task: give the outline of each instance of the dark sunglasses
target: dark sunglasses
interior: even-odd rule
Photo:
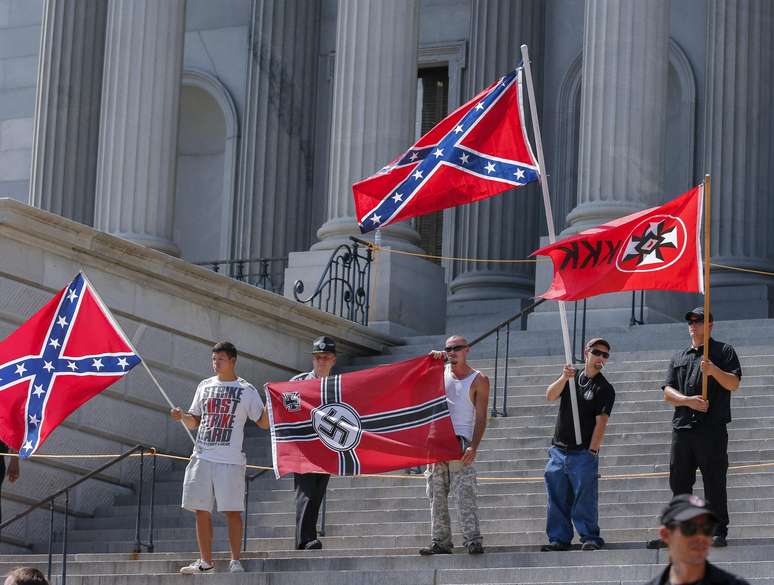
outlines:
[[[716,526],[716,522],[706,522],[701,524],[690,521],[685,521],[671,524],[671,528],[679,527],[684,536],[691,537],[698,533],[704,536],[711,536],[715,533]]]
[[[600,356],[606,359],[610,356],[609,352],[597,349],[594,348],[589,350],[592,355],[596,356]]]
[[[444,348],[445,352],[449,353],[452,352],[457,352],[469,346],[465,345],[456,345],[454,346],[448,346]]]
[[[705,320],[701,319],[689,319],[688,322],[690,324],[703,324]]]

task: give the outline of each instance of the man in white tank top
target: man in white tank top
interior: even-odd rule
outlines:
[[[471,555],[484,553],[478,519],[476,499],[477,494],[476,473],[473,464],[487,424],[487,411],[489,396],[489,378],[467,365],[468,343],[462,336],[454,335],[447,339],[444,351],[432,351],[431,355],[437,359],[445,359],[447,363],[444,374],[444,380],[448,406],[454,430],[460,441],[463,454],[460,460],[439,462],[429,466],[425,474],[427,481],[427,494],[431,503],[431,521],[432,541],[430,546],[419,550],[421,555],[450,554],[453,548],[448,503],[449,492],[455,492],[460,522],[463,534],[463,544]]]

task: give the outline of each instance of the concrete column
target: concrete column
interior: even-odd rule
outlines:
[[[176,152],[185,19],[185,0],[110,0],[107,21],[107,33],[97,178],[97,197],[95,209],[95,227],[102,230],[171,254],[179,254],[172,238],[176,169]]]
[[[318,231],[319,242],[313,246],[314,250],[332,249],[346,241],[349,235],[360,235],[355,218],[354,202],[351,187],[353,183],[376,172],[413,143],[417,76],[417,60],[419,9],[419,0],[339,0],[338,10],[330,168],[328,194],[328,220]],[[419,235],[405,223],[382,229],[383,244],[418,252]]]
[[[540,98],[544,25],[544,3],[531,0],[472,0],[469,66],[466,75],[466,101],[472,97],[499,77],[514,69],[521,60],[520,46],[525,43],[529,46],[536,87]],[[495,197],[454,210],[454,229],[450,242],[445,243],[445,249],[455,257],[505,259],[524,259],[537,248],[542,225],[540,210],[542,206],[539,186],[535,184],[516,190],[505,192]],[[486,264],[470,262],[455,262],[453,266],[453,280],[450,284],[450,301],[488,300],[532,296],[534,287],[534,266],[530,264]],[[527,98],[525,89],[524,102]]]
[[[46,0],[44,8],[35,110],[35,123],[29,200],[30,204],[88,225],[93,225],[94,213],[97,151],[98,144],[107,7],[107,0]]]
[[[586,0],[578,175],[578,205],[568,215],[569,232],[575,232],[659,203],[663,200],[665,135],[670,19],[670,0]]]
[[[712,216],[711,251],[713,262],[750,269],[774,271],[774,236],[770,228],[774,223],[774,202],[771,195],[774,182],[774,114],[771,108],[771,91],[774,81],[774,4],[767,0],[708,0],[707,12],[704,156],[705,168],[712,176]],[[713,310],[718,318],[764,318],[772,315],[771,278],[737,272],[713,271],[711,278],[713,289]]]
[[[315,95],[321,3],[302,0],[262,1],[256,4],[248,100],[244,122],[243,160],[239,198],[238,255],[243,258],[284,257],[290,252],[309,248],[312,233],[309,229],[313,180],[315,109]]]

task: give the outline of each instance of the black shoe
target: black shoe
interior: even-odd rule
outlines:
[[[308,542],[303,545],[303,550],[319,550],[323,548],[322,542],[318,539],[314,539],[314,540]]]
[[[581,550],[584,551],[593,551],[600,550],[604,546],[597,542],[593,541],[587,541],[582,543]]]
[[[467,545],[467,550],[469,554],[484,554],[484,549],[481,542],[473,542]]]
[[[565,543],[554,541],[549,543],[542,546],[540,550],[543,552],[554,551],[566,551],[571,548],[569,543]]]
[[[667,546],[661,538],[656,538],[646,542],[646,549],[656,549],[667,548]]]
[[[452,554],[452,549],[444,547],[434,541],[431,546],[423,548],[419,550],[419,554],[423,556],[427,556],[439,554]]]
[[[712,545],[712,546],[717,548],[726,547],[728,546],[727,539],[728,538],[724,535],[717,535],[713,538]]]

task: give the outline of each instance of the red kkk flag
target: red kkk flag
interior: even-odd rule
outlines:
[[[584,231],[576,235],[537,250],[532,255],[550,256],[554,266],[554,275],[550,288],[541,296],[546,299],[561,300],[576,300],[606,293],[634,290],[667,290],[704,293],[700,238],[703,204],[703,185],[694,188],[662,206],[645,210]]]
[[[494,83],[440,122],[404,153],[374,175],[354,184],[353,189],[357,218],[363,233],[388,224],[435,211],[481,200],[539,179],[539,170],[526,136],[521,101],[522,69],[518,68]]]
[[[265,384],[269,409],[274,467],[277,478],[292,472],[321,472],[338,475],[355,475],[363,473],[379,473],[439,461],[459,459],[463,453],[453,430],[446,400],[443,377],[443,362],[426,356],[376,368],[318,379]]]
[[[21,326],[0,343],[0,439],[25,458],[35,453],[58,424],[85,402],[124,376],[140,359],[104,304],[83,274],[78,274],[73,281]]]

